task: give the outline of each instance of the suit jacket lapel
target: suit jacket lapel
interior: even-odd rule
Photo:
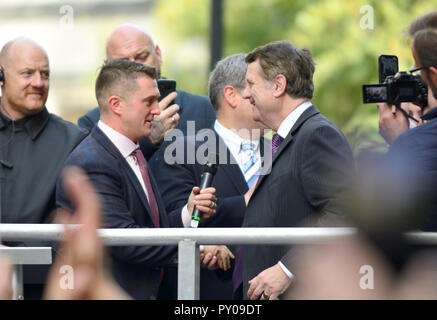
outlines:
[[[130,166],[124,158],[120,163],[122,168],[128,177],[134,188],[142,203],[150,217],[153,222],[153,218],[152,216],[150,207],[148,202],[147,197],[136,175]],[[149,177],[150,175],[150,170],[149,172]]]
[[[96,125],[92,130],[91,134],[96,140],[100,144],[107,150],[109,154],[117,160],[121,168],[129,179],[133,186],[146,210],[153,221],[148,201],[145,193],[137,177],[132,169],[115,145],[111,141]],[[150,176],[150,169],[149,174]]]
[[[151,170],[149,164],[148,166],[148,172],[152,187],[158,207],[159,216],[160,222],[160,228],[165,228],[169,226],[168,218],[164,203],[163,202],[156,182],[153,174]],[[149,214],[153,222],[153,219],[149,205],[148,201],[146,201],[146,207]]]
[[[256,190],[264,179],[270,172],[272,169],[274,162],[293,140],[293,136],[306,121],[313,116],[321,112],[313,105],[306,109],[303,113],[298,119],[291,129],[287,136],[285,138],[280,145],[276,153],[270,160],[267,154],[264,158],[265,159],[261,176],[256,185],[255,190]],[[272,151],[268,147],[267,152]]]

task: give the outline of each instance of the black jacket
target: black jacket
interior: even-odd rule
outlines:
[[[419,126],[404,132],[396,139],[389,149],[388,158],[390,168],[395,171],[395,174],[405,180],[402,187],[411,194],[415,194],[421,208],[419,212],[414,213],[414,222],[410,228],[420,228],[425,231],[437,231],[437,198],[434,196],[437,189],[437,106],[428,111],[421,119],[428,121]]]
[[[55,207],[55,192],[56,182],[65,160],[70,153],[80,142],[86,136],[85,132],[73,124],[64,120],[57,116],[49,113],[45,107],[40,113],[13,122],[2,114],[0,114],[0,206],[1,223],[48,223],[51,214]]]

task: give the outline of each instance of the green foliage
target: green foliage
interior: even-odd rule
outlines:
[[[252,0],[248,1],[228,0],[224,2],[224,56],[240,52],[248,52],[257,46],[276,40],[289,40],[299,47],[308,47],[312,52],[317,65],[314,77],[315,89],[314,104],[330,119],[344,131],[356,152],[363,147],[375,143],[383,144],[378,132],[378,114],[375,106],[362,104],[361,84],[378,82],[377,59],[379,54],[396,54],[399,58],[400,70],[407,70],[413,62],[405,30],[414,18],[436,8],[429,0],[400,0],[396,1],[364,0],[316,0],[312,1],[298,0]],[[169,26],[180,37],[190,38],[199,36],[209,45],[210,0],[173,0],[160,2],[157,12],[161,19],[178,22]],[[374,17],[374,29],[361,29],[360,22],[368,11],[360,12],[361,7],[370,5],[373,9]],[[188,81],[199,81],[199,77],[191,77],[187,76],[182,78],[185,86],[189,88]]]

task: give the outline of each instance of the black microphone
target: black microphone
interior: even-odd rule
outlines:
[[[201,176],[200,190],[206,189],[212,185],[213,180],[218,168],[218,154],[210,154],[209,159],[203,168],[203,172]],[[190,227],[193,228],[197,228],[202,218],[202,212],[199,211],[195,205],[192,215]]]

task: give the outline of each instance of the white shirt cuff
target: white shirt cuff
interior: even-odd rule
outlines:
[[[278,262],[278,263],[281,268],[284,272],[290,279],[291,280],[295,279],[294,278],[294,275],[289,271],[281,261]]]
[[[181,217],[183,225],[186,228],[190,227],[191,221],[191,215],[190,215],[188,210],[187,207],[188,204],[186,204],[182,209],[181,213]]]

